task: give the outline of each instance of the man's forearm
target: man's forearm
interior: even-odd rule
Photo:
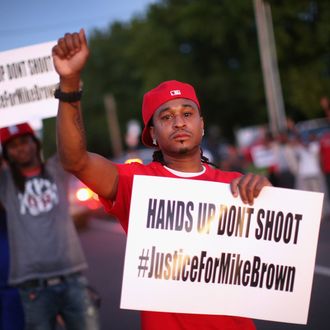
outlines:
[[[79,101],[70,103],[68,102],[64,102],[60,100],[57,118],[57,143],[58,151],[62,165],[67,170],[71,172],[77,172],[83,167],[84,161],[87,155],[84,126],[81,111],[81,102]],[[61,79],[59,87],[62,93],[69,93],[79,91],[80,85],[80,77],[73,77],[69,79]]]

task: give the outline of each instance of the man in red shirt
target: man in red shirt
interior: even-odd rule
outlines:
[[[320,144],[320,161],[322,170],[325,176],[327,189],[326,195],[328,200],[328,203],[330,203],[330,131],[324,132],[321,137],[319,142]],[[329,98],[324,96],[320,100],[320,105],[322,108],[329,127],[330,129],[330,102]]]
[[[80,108],[80,100],[81,94],[79,90],[80,74],[87,61],[89,51],[84,31],[82,29],[79,33],[67,34],[53,47],[53,58],[55,67],[60,77],[59,89],[54,94],[60,100],[57,125],[58,148],[62,164],[65,169],[73,173],[99,195],[109,213],[116,216],[126,232],[128,227],[128,217],[131,197],[133,176],[138,174],[230,183],[231,190],[234,196],[240,195],[243,202],[252,204],[254,199],[258,196],[262,188],[271,185],[266,177],[252,174],[242,175],[236,172],[224,172],[209,166],[207,159],[202,155],[200,146],[204,131],[204,122],[202,117],[199,103],[194,89],[191,85],[173,80],[164,82],[144,95],[142,110],[143,121],[145,125],[142,135],[142,141],[147,146],[155,148],[154,161],[146,165],[135,163],[119,165],[99,155],[87,151]],[[220,329],[243,330],[256,329],[251,319],[231,316],[172,313],[143,311],[141,317],[143,330],[206,329]]]

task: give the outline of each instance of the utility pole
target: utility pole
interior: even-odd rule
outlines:
[[[115,100],[112,94],[106,94],[104,98],[104,105],[105,105],[107,121],[110,137],[113,153],[114,158],[115,158],[119,157],[122,153],[123,149],[121,139],[120,129],[118,120],[117,115],[117,109]]]
[[[281,85],[278,68],[274,35],[271,10],[269,3],[264,0],[254,0],[254,6],[259,46],[262,68],[264,84],[265,88],[270,130],[274,134],[286,129],[286,118]]]

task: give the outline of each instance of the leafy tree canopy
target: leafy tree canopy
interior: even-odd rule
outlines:
[[[83,74],[84,86],[83,111],[90,149],[110,157],[112,153],[104,107],[104,95],[111,94],[115,97],[121,131],[125,132],[125,125],[131,118],[140,119],[143,94],[164,80],[175,79],[188,82],[194,85],[199,97],[206,125],[217,125],[226,139],[233,139],[234,128],[264,123],[268,121],[256,28],[253,1],[211,0],[163,0],[149,6],[145,14],[135,17],[127,23],[117,22],[110,25],[107,30],[95,30],[90,37],[91,56]],[[328,93],[330,85],[330,22],[330,3],[325,0],[295,0],[291,1],[269,0],[272,10],[278,61],[285,105],[286,114],[295,120],[299,120],[322,116],[319,104],[320,96]]]

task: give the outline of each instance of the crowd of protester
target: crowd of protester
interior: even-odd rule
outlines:
[[[219,132],[213,128],[207,136],[204,145],[214,163],[222,170],[232,170],[242,172],[253,171],[258,172],[262,172],[267,175],[273,186],[277,187],[310,191],[320,192],[324,193],[323,214],[323,218],[330,218],[330,102],[328,97],[322,97],[320,103],[325,115],[319,123],[323,125],[313,127],[313,129],[301,128],[296,125],[292,124],[292,119],[286,130],[275,133],[272,133],[266,129],[263,132],[262,136],[247,147],[242,148],[235,144],[228,143],[221,140]]]

